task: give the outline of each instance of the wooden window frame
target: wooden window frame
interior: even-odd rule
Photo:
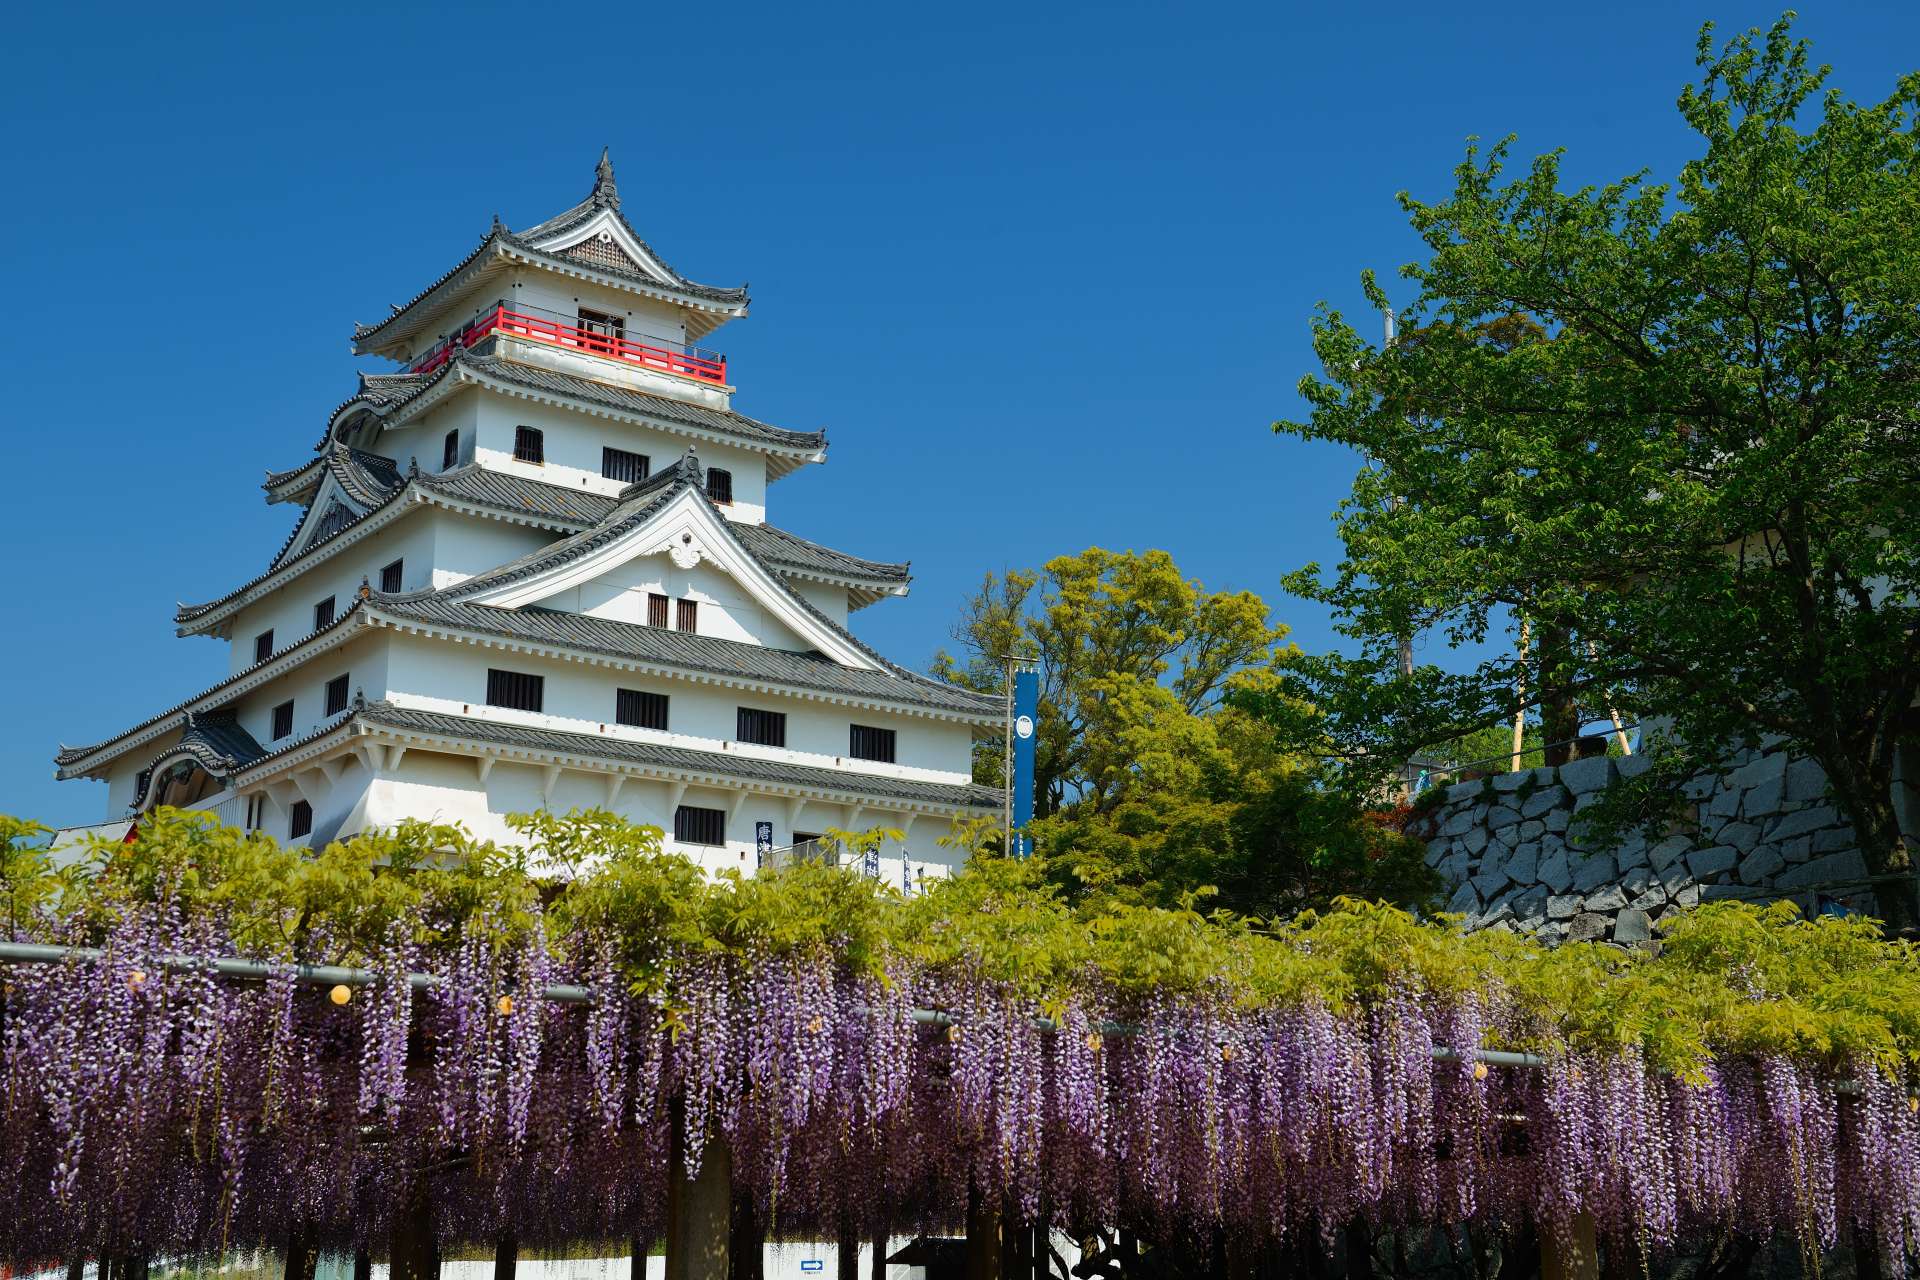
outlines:
[[[488,668],[485,705],[506,709],[543,713],[544,703],[544,675],[504,669]]]
[[[271,657],[274,651],[274,629],[270,628],[255,636],[254,641],[254,665],[258,665]]]
[[[403,588],[404,574],[404,558],[400,558],[380,568],[380,591],[385,594],[399,594]]]
[[[545,466],[544,443],[544,431],[540,429],[522,424],[516,425],[513,452],[513,458],[517,461],[533,465]]]
[[[616,723],[623,726],[665,731],[669,729],[670,696],[652,691],[620,688],[616,690]]]
[[[856,724],[849,725],[849,743],[848,754],[850,758],[890,764],[897,763],[897,730],[887,727]],[[870,735],[864,745],[862,735]]]
[[[602,477],[627,484],[637,483],[648,478],[651,473],[650,455],[603,445]]]
[[[325,685],[325,715],[330,716],[341,714],[347,710],[350,700],[350,688],[349,673],[342,673]]]
[[[648,593],[648,618],[647,625],[662,629],[670,629],[670,600],[666,595],[658,593]]]
[[[704,847],[724,847],[726,843],[726,810],[684,805],[677,807],[674,817],[674,839],[676,843],[697,845]]]
[[[452,470],[459,463],[460,443],[460,430],[456,427],[446,433],[443,443],[443,450],[442,471]]]
[[[711,501],[720,505],[732,505],[733,499],[732,471],[728,469],[710,467],[706,471],[706,484],[707,494]]]
[[[330,595],[313,605],[313,628],[316,632],[324,629],[335,621],[337,616],[336,610],[337,606],[336,596]]]
[[[292,698],[273,707],[271,714],[270,740],[275,741],[291,736],[293,732],[294,716],[296,704]]]
[[[675,630],[698,634],[698,602],[684,598],[676,601]]]
[[[736,709],[736,738],[738,742],[784,749],[787,743],[787,716],[785,712],[742,706]]]
[[[289,839],[297,839],[311,835],[313,826],[313,815],[311,803],[304,799],[299,799],[292,804],[289,811]]]

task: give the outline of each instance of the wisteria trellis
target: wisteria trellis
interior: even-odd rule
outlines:
[[[6,976],[0,1213],[8,1259],[54,1258],[107,1244],[173,1252],[282,1241],[295,1229],[340,1243],[377,1236],[422,1179],[446,1239],[648,1238],[661,1227],[672,1115],[692,1166],[712,1135],[729,1142],[735,1175],[778,1229],[950,1226],[972,1185],[1007,1194],[1025,1216],[1068,1224],[1139,1219],[1186,1231],[1223,1227],[1256,1237],[1332,1228],[1358,1215],[1380,1224],[1534,1220],[1552,1227],[1588,1210],[1606,1235],[1662,1243],[1693,1227],[1721,1223],[1760,1234],[1802,1228],[1825,1244],[1856,1224],[1901,1251],[1920,1223],[1920,1128],[1903,1084],[1865,1063],[1838,1094],[1835,1076],[1783,1058],[1721,1062],[1703,1085],[1656,1074],[1635,1053],[1559,1055],[1537,1072],[1434,1060],[1435,1045],[1472,1050],[1491,1011],[1469,1001],[1440,1006],[1411,992],[1355,1017],[1312,1006],[1246,1011],[1204,1001],[1160,999],[1130,1010],[1079,1001],[1051,1026],[1002,991],[900,967],[886,984],[788,960],[691,959],[678,976],[674,1030],[660,1001],[628,995],[603,956],[564,961],[538,942],[502,959],[469,942],[446,957],[445,981],[416,995],[404,978],[425,957],[399,942],[345,1006],[281,970],[265,983],[237,983],[162,965],[164,955],[225,955],[218,931],[155,917],[123,922],[99,962],[15,966]],[[595,999],[572,1006],[539,998],[550,978],[587,984]],[[915,1023],[914,1004],[952,1011],[950,1027]],[[1122,1016],[1131,1035],[1095,1029]]]
[[[1132,994],[1093,983],[1045,1007],[968,967],[889,956],[882,976],[835,956],[667,947],[666,979],[639,993],[620,968],[618,939],[586,933],[551,940],[539,921],[506,949],[464,935],[433,943],[397,924],[371,957],[372,982],[341,996],[276,966],[264,981],[235,981],[167,957],[224,957],[240,949],[215,914],[156,905],[119,912],[90,959],[0,969],[0,1259],[17,1262],[110,1252],[201,1252],[302,1238],[341,1245],[380,1240],[404,1206],[432,1205],[432,1230],[447,1243],[513,1236],[527,1245],[658,1236],[671,1159],[697,1169],[712,1141],[728,1143],[735,1183],[776,1233],[951,1230],[974,1190],[1062,1228],[1127,1222],[1148,1235],[1279,1240],[1363,1219],[1376,1225],[1532,1222],[1551,1235],[1590,1213],[1603,1237],[1654,1249],[1704,1229],[1795,1233],[1823,1247],[1857,1232],[1899,1257],[1920,1235],[1920,1123],[1911,1068],[1813,1055],[1722,1055],[1694,1082],[1655,1069],[1637,1048],[1559,1047],[1539,1070],[1488,1069],[1472,1052],[1518,1016],[1497,991],[1446,995],[1410,982],[1340,1011],[1314,999],[1257,1004],[1202,992]],[[556,982],[589,989],[585,1002],[542,999]],[[406,976],[424,969],[442,980],[418,990]],[[914,1019],[916,1007],[945,1011],[940,1024]]]

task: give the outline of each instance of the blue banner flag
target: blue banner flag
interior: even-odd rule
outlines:
[[[1013,714],[1011,826],[1013,833],[1012,856],[1025,857],[1032,853],[1032,841],[1025,831],[1032,819],[1034,807],[1034,773],[1039,687],[1038,671],[1030,668],[1015,673],[1013,680]]]

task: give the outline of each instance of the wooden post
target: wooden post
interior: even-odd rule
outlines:
[[[684,1159],[674,1162],[669,1186],[666,1261],[666,1280],[728,1280],[732,1198],[730,1153],[724,1141],[716,1137],[707,1141],[697,1178],[686,1177]]]
[[[353,1260],[353,1280],[371,1280],[372,1272],[371,1254],[369,1249],[363,1246],[355,1249]]]
[[[729,1249],[729,1280],[765,1280],[765,1229],[756,1212],[752,1195],[748,1193],[734,1194]]]
[[[518,1246],[516,1237],[510,1233],[504,1233],[496,1238],[495,1247],[494,1280],[516,1280]]]
[[[1599,1280],[1599,1262],[1594,1220],[1590,1214],[1583,1212],[1576,1215],[1570,1227],[1571,1243],[1564,1246],[1555,1240],[1555,1233],[1549,1230],[1540,1231],[1541,1280]]]
[[[837,1280],[859,1280],[859,1267],[860,1238],[847,1217],[843,1215],[836,1240],[836,1270]]]
[[[977,1187],[970,1187],[967,1213],[965,1259],[963,1270],[964,1280],[1001,1280],[1001,1226],[998,1200],[982,1194]]]
[[[888,1254],[889,1236],[884,1228],[876,1228],[871,1244],[873,1253],[870,1269],[870,1280],[887,1280],[888,1268],[886,1259]]]
[[[295,1227],[289,1234],[285,1249],[285,1261],[284,1280],[314,1280],[318,1257],[318,1249],[304,1229]]]
[[[651,1243],[635,1237],[630,1242],[630,1280],[646,1280],[646,1265]]]
[[[431,1205],[425,1182],[420,1182],[408,1202],[396,1215],[392,1223],[388,1253],[389,1263],[389,1280],[437,1280],[439,1257],[433,1232]]]

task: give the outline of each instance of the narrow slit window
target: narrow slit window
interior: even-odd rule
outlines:
[[[682,805],[676,809],[674,824],[674,839],[680,843],[697,845],[716,846],[725,844],[725,812],[721,810]]]
[[[849,755],[854,758],[879,762],[895,763],[897,743],[895,729],[852,724],[850,730]]]
[[[270,629],[256,636],[254,643],[254,660],[256,664],[263,662],[272,655],[274,648],[274,631]]]
[[[663,594],[648,593],[648,626],[665,629],[669,626],[669,598]]]
[[[668,727],[669,695],[647,691],[618,689],[616,701],[616,722],[621,725],[665,731]]]
[[[610,447],[603,447],[602,473],[604,478],[630,484],[647,478],[650,474],[650,458],[646,455]]]
[[[526,426],[517,426],[516,430],[513,456],[516,460],[533,464],[544,464],[544,439],[542,430]]]
[[[295,703],[289,700],[274,707],[272,713],[271,739],[276,740],[290,736],[293,730]]]
[[[305,800],[298,800],[291,806],[289,825],[289,839],[296,839],[310,835],[313,825],[313,814],[311,804]]]
[[[680,631],[694,633],[698,631],[698,602],[683,599],[676,602],[676,621],[675,628]]]
[[[448,431],[444,437],[442,471],[454,469],[459,460],[459,432],[457,428]]]
[[[313,605],[313,626],[315,631],[321,630],[333,623],[336,616],[336,598],[331,595]]]
[[[706,472],[707,494],[713,502],[724,505],[730,505],[733,500],[732,475],[728,469],[708,468]]]
[[[490,668],[488,672],[486,703],[493,706],[539,713],[543,709],[544,677],[532,674]]]
[[[345,673],[328,682],[325,688],[325,715],[332,716],[346,711],[349,699],[349,675]]]
[[[380,591],[387,594],[394,594],[402,591],[404,559],[390,562],[380,570]]]
[[[786,746],[786,717],[785,713],[740,706],[737,710],[737,740],[743,743],[781,747]]]

